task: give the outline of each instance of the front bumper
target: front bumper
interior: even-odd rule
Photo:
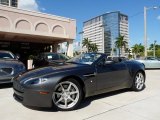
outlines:
[[[41,91],[45,91],[40,89],[42,89],[43,88],[37,89],[39,88],[28,88],[21,85],[20,84],[20,83],[14,81],[13,83],[14,97],[14,98],[20,102],[24,105],[27,106],[42,107],[52,107],[52,93],[51,93],[47,91],[45,92],[48,92],[48,94],[40,94]]]

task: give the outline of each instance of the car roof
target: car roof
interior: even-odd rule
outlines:
[[[4,50],[0,50],[1,53],[13,53],[10,51]]]

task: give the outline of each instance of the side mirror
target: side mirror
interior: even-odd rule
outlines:
[[[18,54],[16,54],[15,57],[18,61],[20,59],[20,55]]]

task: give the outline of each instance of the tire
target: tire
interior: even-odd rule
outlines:
[[[83,94],[82,93],[82,89],[79,83],[74,79],[67,79],[67,80],[59,82],[56,86],[52,96],[53,103],[55,107],[59,110],[63,111],[67,111],[72,110],[77,108],[77,107],[80,103],[82,99]]]
[[[142,91],[145,87],[145,77],[143,73],[139,71],[140,72],[138,72],[135,74],[132,86],[132,90],[137,91]]]

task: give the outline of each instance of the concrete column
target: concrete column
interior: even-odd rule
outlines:
[[[51,48],[53,49],[51,51],[55,53],[59,52],[58,51],[58,46],[59,48],[58,43],[54,43],[56,44],[53,44]]]
[[[67,52],[67,56],[73,57],[73,40],[71,40],[67,42],[68,46]]]
[[[50,49],[51,47],[50,52],[53,52],[53,45],[50,45]]]
[[[11,6],[11,0],[9,0],[9,6]]]

